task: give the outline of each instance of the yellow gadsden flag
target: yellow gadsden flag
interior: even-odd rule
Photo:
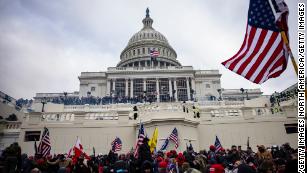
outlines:
[[[158,135],[158,130],[156,127],[155,130],[154,130],[152,138],[148,141],[148,144],[150,148],[150,151],[153,152],[156,147],[157,143]]]

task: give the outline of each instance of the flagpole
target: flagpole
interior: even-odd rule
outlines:
[[[285,32],[286,31],[281,31],[280,34],[281,32],[282,39],[287,48],[287,52],[288,51],[291,58],[291,61],[295,71],[295,72],[298,77],[298,69],[297,64],[294,57],[290,47],[288,38]],[[269,3],[271,7],[273,13],[275,17],[277,16],[277,12],[275,11],[274,6],[272,2],[272,0],[269,0]]]
[[[295,71],[296,75],[298,76],[298,67],[294,57],[291,49],[289,43],[286,33],[283,31],[282,30],[281,34],[283,41],[286,46],[288,51],[291,58],[291,61]]]

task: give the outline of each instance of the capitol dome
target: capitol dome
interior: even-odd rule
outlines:
[[[182,66],[176,59],[177,55],[174,49],[169,45],[168,41],[164,35],[157,31],[152,27],[153,21],[150,17],[149,13],[149,9],[147,7],[146,13],[146,17],[142,21],[144,26],[141,30],[133,35],[130,39],[127,45],[123,51],[120,56],[121,61],[118,63],[117,67],[157,67],[178,66]],[[150,52],[153,50],[158,51],[159,56],[152,58]]]

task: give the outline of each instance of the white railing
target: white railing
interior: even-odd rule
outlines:
[[[196,76],[198,74],[219,74],[219,70],[200,70],[196,72]]]
[[[193,67],[191,66],[169,66],[165,67],[109,67],[108,70],[110,72],[127,71],[146,71],[163,70],[193,70]]]
[[[104,72],[81,72],[81,77],[87,77],[102,76],[102,77],[107,75],[106,74],[105,72]]]

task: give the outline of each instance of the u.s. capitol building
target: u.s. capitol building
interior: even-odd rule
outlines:
[[[21,120],[22,124],[18,126],[20,133],[18,140],[24,152],[33,154],[33,144],[36,137],[40,137],[44,127],[49,128],[52,148],[51,153],[66,153],[74,144],[77,136],[81,138],[85,151],[91,153],[94,146],[97,153],[106,153],[110,149],[112,140],[119,136],[123,143],[123,152],[127,152],[135,145],[139,123],[143,122],[148,138],[152,135],[154,128],[157,127],[159,132],[158,141],[158,149],[175,126],[178,130],[180,151],[185,150],[187,142],[191,142],[196,150],[206,149],[214,142],[215,136],[218,136],[223,147],[227,148],[234,144],[245,147],[249,137],[251,147],[255,149],[257,144],[263,144],[268,146],[288,142],[292,145],[296,146],[296,133],[288,133],[286,126],[296,123],[296,101],[294,97],[279,103],[278,108],[272,106],[269,96],[263,96],[260,89],[223,89],[220,80],[221,75],[218,70],[196,70],[191,66],[183,66],[177,59],[177,53],[171,46],[165,36],[152,27],[153,22],[147,9],[146,16],[143,20],[143,28],[131,37],[127,45],[121,53],[119,62],[116,67],[110,67],[104,72],[82,72],[79,77],[80,87],[79,92],[65,93],[37,93],[32,107],[33,111],[25,113]],[[96,98],[95,104],[67,104],[54,102],[57,98],[74,100],[90,98]],[[150,54],[153,50],[159,53],[157,57]],[[173,149],[174,145],[170,144],[169,149]],[[133,109],[134,105],[138,109]]]

